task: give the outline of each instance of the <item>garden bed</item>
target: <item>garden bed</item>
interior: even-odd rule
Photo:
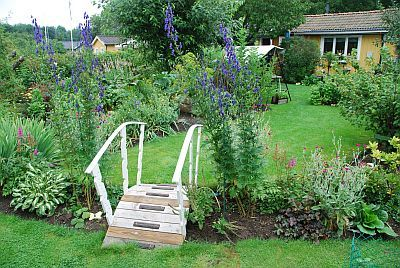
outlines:
[[[235,242],[239,240],[252,238],[267,239],[277,237],[274,233],[275,215],[259,215],[259,214],[249,218],[243,217],[236,212],[226,214],[227,220],[238,228],[235,232],[237,235],[230,233],[228,235],[231,242]],[[189,241],[195,241],[218,242],[229,241],[226,236],[218,233],[216,231],[211,225],[221,217],[220,213],[215,213],[206,219],[203,229],[199,229],[198,225],[194,224],[189,221],[187,225],[187,235],[186,239]]]
[[[73,219],[73,215],[71,211],[67,211],[65,204],[58,206],[54,214],[50,217],[40,217],[33,213],[28,211],[18,210],[14,210],[14,208],[9,206],[13,197],[6,197],[0,196],[0,212],[2,213],[16,215],[22,218],[27,219],[41,220],[54,225],[61,225],[69,227],[73,227],[71,224],[71,220]],[[84,230],[94,231],[107,230],[107,221],[103,216],[101,220],[86,221]],[[100,205],[95,202],[92,211],[98,211],[102,210]]]

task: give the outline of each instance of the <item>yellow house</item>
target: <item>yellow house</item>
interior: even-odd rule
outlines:
[[[377,10],[373,11],[325,14],[315,15],[307,15],[305,23],[294,29],[291,33],[296,36],[303,36],[308,39],[317,41],[322,55],[328,52],[332,52],[338,55],[342,55],[346,56],[350,55],[352,50],[356,49],[359,62],[361,67],[367,67],[367,58],[371,58],[376,62],[380,62],[380,49],[382,45],[387,45],[394,54],[395,48],[392,44],[385,44],[386,34],[388,32],[383,20],[384,10]]]
[[[121,46],[120,45],[122,41],[120,37],[114,36],[96,36],[92,42],[92,47],[95,54],[106,52],[114,52],[119,50]]]

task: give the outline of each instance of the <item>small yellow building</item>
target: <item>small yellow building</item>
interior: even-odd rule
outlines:
[[[106,52],[113,52],[118,51],[121,47],[121,45],[120,45],[122,41],[120,37],[114,36],[96,36],[92,42],[92,47],[95,54]]]
[[[367,67],[367,59],[371,58],[376,62],[380,62],[380,49],[382,45],[387,45],[394,54],[395,48],[393,45],[385,43],[387,31],[383,20],[384,10],[377,10],[373,11],[325,14],[315,15],[307,15],[305,23],[294,29],[291,33],[296,36],[303,36],[308,39],[317,41],[320,47],[321,55],[328,52],[332,52],[337,55],[341,55],[346,56],[350,55],[353,49],[357,49],[357,57],[361,67]]]

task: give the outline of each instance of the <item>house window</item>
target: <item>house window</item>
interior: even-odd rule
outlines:
[[[345,53],[346,38],[336,38],[335,54],[340,55],[344,55]]]
[[[268,38],[261,38],[261,45],[272,45],[272,39]]]
[[[361,45],[361,36],[340,36],[336,37],[322,37],[321,42],[321,53],[324,54],[328,52],[332,52],[337,55],[351,55],[351,51],[354,49],[358,50],[357,55],[358,60],[359,58],[359,49]]]
[[[356,37],[351,37],[349,38],[348,39],[348,44],[347,55],[351,55],[351,53],[353,49],[357,49],[358,47],[358,38]]]
[[[328,52],[332,52],[333,51],[333,47],[334,39],[332,38],[324,38],[323,49],[322,48],[323,54],[324,54]]]

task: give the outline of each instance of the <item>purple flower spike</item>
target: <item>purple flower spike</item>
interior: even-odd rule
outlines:
[[[18,135],[17,133],[18,137],[19,138],[23,138],[24,137],[22,128],[20,126],[18,129]]]

